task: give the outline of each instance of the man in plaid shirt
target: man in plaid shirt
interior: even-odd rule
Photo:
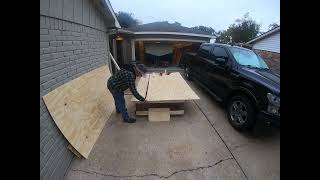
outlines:
[[[130,88],[130,90],[135,97],[140,101],[144,102],[145,98],[140,95],[137,91],[135,84],[135,80],[136,78],[135,73],[129,71],[125,69],[121,69],[118,71],[108,79],[107,87],[113,96],[115,103],[117,113],[121,113],[122,115],[123,121],[127,123],[133,123],[137,120],[129,117],[126,107],[125,102],[124,95],[124,91]],[[142,75],[146,72],[136,66],[134,66],[135,67],[134,69]]]

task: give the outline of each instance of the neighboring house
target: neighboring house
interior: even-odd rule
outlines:
[[[139,62],[148,66],[157,67],[177,66],[179,63],[183,52],[187,50],[190,51],[197,50],[201,43],[208,42],[214,37],[211,35],[201,31],[182,26],[178,23],[169,23],[166,21],[162,22],[157,22],[139,25],[131,28],[117,30],[114,34],[110,36],[110,46],[114,56],[116,58],[120,65]]]
[[[280,26],[278,27],[273,29],[253,39],[246,43],[247,44],[252,46],[252,50],[253,48],[261,57],[265,59],[269,67],[275,72],[279,74],[280,74]]]
[[[109,53],[109,44],[108,29],[116,27],[120,28],[119,24],[108,0],[40,0],[40,179],[63,179],[66,172],[74,155],[67,149],[68,143],[64,136],[58,129],[46,107],[42,98],[46,94],[58,87],[88,72],[106,64],[110,66]]]

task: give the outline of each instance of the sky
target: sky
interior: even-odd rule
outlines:
[[[133,13],[135,19],[139,19],[143,24],[158,21],[167,21],[170,23],[177,21],[183,26],[190,27],[202,25],[211,27],[217,31],[227,29],[230,24],[234,23],[236,19],[241,18],[247,12],[249,12],[249,16],[254,20],[261,25],[260,31],[264,32],[268,30],[269,24],[276,23],[280,24],[280,0],[109,0],[115,12],[121,11]]]

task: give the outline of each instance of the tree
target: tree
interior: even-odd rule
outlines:
[[[208,33],[212,35],[215,35],[216,32],[215,31],[212,27],[202,26],[196,26],[191,28],[197,30]]]
[[[229,43],[232,41],[232,38],[229,31],[225,30],[221,31],[218,31],[216,34],[217,37],[216,38],[215,42],[220,43],[228,44]]]
[[[127,28],[135,26],[139,24],[141,24],[141,20],[140,22],[139,20],[134,18],[132,13],[130,13],[119,11],[120,12],[116,13],[117,18],[122,28]]]
[[[271,30],[280,26],[276,23],[273,23],[268,26],[269,30]]]
[[[228,28],[227,30],[221,31],[218,32],[216,42],[223,43],[228,43],[232,42],[237,43],[244,43],[254,38],[258,35],[260,29],[260,25],[258,24],[253,20],[249,17],[249,13],[247,13],[240,19],[236,19],[235,23],[231,24]]]

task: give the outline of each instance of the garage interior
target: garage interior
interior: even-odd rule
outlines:
[[[201,44],[202,43],[209,42],[212,36],[199,34],[190,33],[170,32],[135,32],[122,29],[117,29],[117,30],[109,34],[109,43],[110,51],[120,67],[126,66],[132,64],[144,64],[148,71],[161,71],[165,69],[170,70],[181,70],[180,65],[182,59],[185,52],[197,52]]]
[[[175,41],[135,41],[135,47],[136,53],[135,51],[136,60],[137,62],[145,65],[149,68],[159,68],[178,67],[181,61],[184,52],[196,51],[199,47],[201,43],[197,42]]]

